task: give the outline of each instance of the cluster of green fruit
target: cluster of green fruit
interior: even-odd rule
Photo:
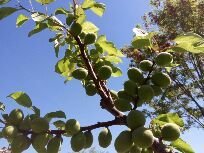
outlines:
[[[146,120],[145,116],[141,111],[135,110],[131,110],[127,116],[127,125],[130,129],[131,130],[126,130],[121,132],[118,136],[115,141],[115,148],[118,153],[153,153],[153,151],[151,151],[151,147],[154,141],[155,137],[155,136],[151,130],[144,127]],[[173,141],[179,138],[180,134],[180,131],[179,126],[173,123],[165,123],[161,129],[161,138],[166,141]]]
[[[45,118],[39,117],[36,115],[27,115],[24,119],[24,115],[21,109],[13,109],[7,117],[5,121],[5,126],[2,131],[2,136],[10,142],[11,146],[12,153],[20,153],[29,148],[32,143],[33,148],[38,152],[46,152],[46,150],[51,153],[58,153],[55,151],[56,146],[59,146],[61,141],[60,138],[56,137],[52,137],[52,135],[48,134],[49,127],[49,123]],[[27,135],[31,134],[31,136],[30,137]],[[47,144],[47,150],[45,147]]]
[[[82,28],[81,24],[75,22],[71,25],[70,30],[71,35],[75,37],[80,36],[80,37],[83,41],[84,44],[87,45],[95,43],[97,36],[96,38],[96,34],[92,33],[87,33],[87,34],[83,32],[82,33]]]
[[[88,70],[87,70],[84,68],[81,67],[76,69],[72,72],[72,76],[76,79],[83,81],[85,81],[85,87],[84,85],[86,93],[89,96],[94,96],[97,92],[96,86],[95,85],[93,81],[94,80],[91,80],[89,75],[88,74]],[[111,67],[107,65],[104,65],[100,67],[97,72],[97,75],[100,80],[106,80],[110,78],[112,73],[112,69]]]
[[[163,72],[156,71],[151,74],[154,69],[154,63],[149,60],[142,60],[139,65],[140,69],[138,68],[130,68],[127,73],[129,80],[127,80],[124,84],[124,89],[120,90],[118,93],[112,92],[112,95],[116,95],[113,97],[116,97],[115,104],[116,108],[123,112],[129,111],[133,108],[131,104],[135,105],[140,106],[145,102],[151,101],[154,97],[154,96],[158,96],[162,94],[162,88],[166,88],[167,87],[171,84],[171,80],[168,74],[167,74]],[[155,63],[160,67],[166,66],[172,62],[172,55],[168,53],[164,52],[165,53],[161,52],[155,59]],[[145,79],[144,74],[146,74],[146,72],[149,72],[146,78]]]

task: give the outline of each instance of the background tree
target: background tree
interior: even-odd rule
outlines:
[[[40,109],[33,105],[31,98],[24,92],[20,91],[12,93],[7,96],[20,105],[32,110],[33,113],[25,115],[21,109],[15,109],[7,114],[3,114],[0,121],[3,127],[1,133],[1,137],[7,140],[13,153],[20,153],[29,148],[31,144],[37,152],[42,152],[57,153],[65,137],[71,137],[70,145],[73,151],[78,152],[86,148],[90,148],[93,142],[92,130],[103,127],[98,136],[99,145],[105,149],[111,144],[112,136],[109,126],[114,126],[123,125],[129,128],[121,132],[115,140],[114,145],[117,152],[141,152],[172,153],[176,149],[182,152],[194,152],[189,145],[180,138],[180,133],[184,124],[181,118],[175,113],[171,113],[161,114],[152,120],[150,124],[145,125],[146,121],[146,114],[137,109],[147,103],[160,94],[171,84],[171,79],[165,71],[159,72],[166,65],[171,64],[173,57],[170,53],[164,52],[159,53],[155,52],[148,60],[143,60],[139,68],[132,68],[127,71],[128,80],[124,82],[124,89],[118,92],[110,90],[108,86],[109,78],[113,76],[117,77],[122,74],[117,64],[121,61],[121,53],[112,42],[107,41],[106,36],[98,34],[98,28],[92,23],[86,20],[86,10],[90,10],[100,16],[102,15],[105,9],[105,5],[94,1],[86,0],[82,3],[78,3],[74,0],[69,9],[59,8],[53,13],[49,13],[46,6],[46,13],[35,11],[32,6],[30,10],[18,0],[15,6],[10,6],[8,0],[4,0],[0,4],[7,5],[0,8],[0,20],[16,12],[20,11],[25,14],[19,14],[16,24],[18,28],[30,19],[35,22],[35,28],[28,33],[29,37],[40,32],[45,29],[53,31],[56,35],[48,40],[54,43],[55,54],[57,58],[59,55],[59,48],[62,47],[65,51],[64,57],[57,62],[55,67],[55,71],[66,79],[65,82],[75,79],[80,81],[83,88],[88,96],[100,95],[100,107],[110,113],[114,119],[109,121],[101,122],[83,127],[76,119],[69,119],[65,122],[66,115],[62,110],[48,113],[42,116]],[[147,46],[151,46],[150,41],[151,35],[147,35],[148,40],[141,41],[136,39],[133,40],[132,47],[140,46],[142,48]],[[36,0],[39,4],[47,5],[53,2],[53,0]],[[0,103],[0,109],[4,111],[5,107],[3,103]],[[61,14],[64,22],[64,23],[57,18]],[[189,38],[185,36],[179,40],[182,41]],[[192,38],[198,39],[193,33]],[[52,130],[51,124],[55,127]],[[127,116],[124,112],[128,112]]]
[[[203,109],[204,89],[203,74],[204,58],[203,53],[194,54],[190,52],[190,53],[179,54],[175,54],[174,59],[175,63],[179,63],[179,65],[173,67],[169,73],[174,83],[168,88],[168,92],[164,92],[166,93],[150,105],[157,111],[149,114],[154,115],[163,112],[175,111],[185,118],[186,123],[186,128],[194,127],[203,128],[204,126],[204,113]],[[204,11],[204,2],[199,0],[151,0],[150,4],[153,8],[152,12],[149,12],[143,17],[145,22],[145,27],[150,30],[151,28],[155,29],[155,27],[159,29],[159,34],[153,38],[158,44],[159,48],[156,49],[160,51],[167,49],[171,44],[169,40],[173,40],[177,36],[183,33],[188,32],[194,32],[203,37],[204,31],[204,19],[203,15]],[[137,65],[140,61],[136,55],[132,55],[128,50],[125,54],[132,59],[130,66]]]

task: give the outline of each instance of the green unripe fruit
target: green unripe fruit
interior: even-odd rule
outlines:
[[[20,123],[19,128],[21,130],[27,131],[31,129],[30,123],[31,125],[31,120],[29,116],[26,116],[22,122]]]
[[[160,72],[157,72],[153,74],[151,79],[153,83],[157,86],[164,88],[168,87],[171,83],[171,79],[168,74]]]
[[[144,113],[140,111],[136,110],[131,110],[133,111],[130,111],[127,117],[127,124],[129,128],[134,129],[139,128],[137,127],[143,126],[145,125],[146,119]]]
[[[23,135],[18,135],[18,136],[14,138],[11,144],[11,147],[12,153],[19,153],[23,152],[23,151],[28,149],[30,146],[31,142],[29,138]]]
[[[96,39],[96,35],[93,33],[90,33],[86,34],[86,35],[84,39],[84,44],[91,44],[95,43]]]
[[[45,150],[45,146],[46,146],[50,138],[50,135],[46,133],[42,133],[44,134],[40,134],[33,136],[33,134],[31,139],[33,148],[38,152],[41,152]]]
[[[84,68],[78,68],[72,72],[72,75],[75,79],[82,80],[86,78],[88,74],[88,71]]]
[[[166,66],[172,62],[173,58],[173,57],[170,53],[166,52],[163,52],[159,53],[155,59],[155,61],[157,65],[162,67]]]
[[[163,91],[162,91],[161,87],[153,85],[151,85],[151,86],[154,91],[154,95],[157,96],[161,95]]]
[[[91,132],[92,131],[88,131],[84,133],[84,134],[86,138],[86,142],[84,146],[84,148],[90,148],[92,146],[93,142],[93,136]]]
[[[31,123],[31,128],[34,133],[41,133],[45,132],[49,130],[49,122],[44,118],[36,118],[32,120]]]
[[[112,135],[109,129],[107,128],[103,128],[103,129],[99,134],[98,138],[99,144],[102,148],[107,148],[111,143],[112,139]]]
[[[24,115],[22,111],[23,110],[18,109],[14,109],[14,111],[13,109],[9,115],[9,122],[14,125],[18,125],[23,121]]]
[[[74,119],[70,119],[66,122],[65,127],[65,129],[66,133],[72,136],[76,134],[80,131],[80,123]]]
[[[99,69],[98,74],[99,78],[102,80],[106,80],[111,77],[112,72],[112,68],[110,66],[104,65],[106,66],[103,66]]]
[[[173,123],[167,123],[162,127],[161,132],[161,133],[163,140],[170,141],[174,141],[180,137],[180,131],[179,126]]]
[[[70,31],[73,36],[78,36],[82,31],[82,26],[78,23],[73,23],[71,26]]]
[[[126,92],[127,91],[121,90],[118,92],[118,97],[121,99],[123,99],[129,102],[130,102],[134,101],[133,97]]]
[[[132,107],[129,101],[128,101],[124,99],[117,99],[114,104],[115,104],[115,107],[119,110],[123,112],[129,111],[133,108]]]
[[[141,153],[142,149],[134,145],[130,150],[130,152],[128,153]]]
[[[144,60],[140,62],[139,65],[141,70],[144,71],[150,71],[152,69],[153,63],[151,61],[147,60]]]
[[[142,73],[140,69],[136,68],[130,68],[127,73],[129,79],[137,83],[142,84],[144,80],[143,74]]]
[[[94,84],[89,84],[85,86],[86,94],[89,96],[94,96],[97,92],[97,90]]]
[[[133,96],[137,94],[138,88],[136,83],[130,80],[129,80],[125,82],[124,85],[124,89],[128,94],[133,95]]]
[[[56,136],[50,140],[47,145],[47,153],[58,153],[60,148],[61,142],[61,137],[58,137]]]
[[[117,152],[120,153],[124,153],[130,150],[130,149],[133,145],[131,133],[131,131],[122,131],[115,140],[115,141],[114,145]]]
[[[138,127],[140,128],[135,129],[132,134],[132,139],[135,145],[141,148],[146,148],[150,147],[153,143],[154,141],[154,137],[151,131],[143,127]]]
[[[4,138],[9,139],[16,137],[18,133],[18,129],[14,126],[10,125],[6,126],[5,126],[2,131],[2,134]]]
[[[154,91],[150,85],[142,85],[138,90],[138,94],[139,98],[143,100],[144,101],[148,101],[152,100],[152,99],[154,96]]]
[[[77,152],[81,151],[84,147],[86,142],[86,138],[83,132],[80,132],[76,134],[77,135],[72,136],[71,141],[71,147],[73,151]]]

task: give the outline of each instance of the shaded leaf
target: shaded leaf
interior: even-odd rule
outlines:
[[[7,3],[11,0],[0,0],[0,5],[2,5]]]
[[[38,23],[35,27],[34,29],[29,32],[28,37],[32,37],[31,36],[40,32],[47,28],[47,24],[45,23]]]
[[[66,129],[65,128],[65,122],[61,120],[58,120],[53,123],[57,129],[62,130]]]
[[[66,15],[70,12],[66,10],[67,9],[61,8],[57,8],[55,12],[55,15],[64,14]]]
[[[35,106],[33,106],[29,109],[33,110],[33,111],[36,115],[40,117],[40,109]]]
[[[66,120],[66,116],[64,112],[62,111],[58,111],[54,112],[51,112],[46,114],[45,117],[46,119],[50,120],[54,118],[65,118]]]
[[[20,14],[17,19],[16,24],[17,27],[21,27],[28,19],[29,21],[29,18],[23,14]]]
[[[183,153],[195,153],[191,147],[191,146],[181,139],[180,138],[175,141],[171,143],[171,147],[172,146]]]
[[[1,101],[0,103],[0,109],[1,111],[5,111],[5,106]]]
[[[112,72],[113,70],[112,76],[114,77],[118,77],[122,76],[122,72],[120,68],[116,67],[112,67]]]
[[[17,11],[18,11],[18,9],[10,7],[1,7],[0,10],[0,20],[1,20],[12,14]]]
[[[91,9],[96,15],[101,16],[104,14],[106,8],[105,4],[101,3],[95,3],[91,8]]]
[[[32,102],[29,96],[24,92],[18,91],[20,92],[17,92],[13,93],[8,96],[9,97],[16,101],[19,105],[21,105],[25,107],[29,107],[28,108],[32,106]]]
[[[36,0],[37,2],[43,4],[44,5],[45,4],[49,4],[55,1],[56,0]]]

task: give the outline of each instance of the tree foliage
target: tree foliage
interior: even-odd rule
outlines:
[[[186,128],[195,127],[203,128],[204,123],[203,100],[204,96],[203,91],[204,87],[203,80],[203,68],[204,64],[203,47],[203,38],[204,31],[203,27],[204,23],[203,13],[204,7],[204,2],[197,0],[194,1],[190,0],[151,0],[151,5],[153,8],[153,10],[144,15],[145,27],[150,30],[151,29],[158,28],[159,32],[154,38],[158,45],[156,49],[160,51],[168,49],[168,47],[172,45],[170,40],[172,40],[176,38],[176,36],[180,35],[186,32],[194,32],[200,35],[201,42],[197,44],[201,46],[196,49],[196,43],[194,47],[190,47],[190,43],[195,40],[190,34],[188,39],[186,39],[185,49],[183,51],[179,46],[173,49],[179,52],[182,52],[188,50],[191,52],[179,53],[174,54],[174,59],[175,63],[174,67],[169,68],[169,74],[173,81],[172,85],[167,90],[164,95],[151,104],[156,111],[150,114],[154,115],[163,112],[175,111],[179,114],[185,118],[186,123]],[[124,52],[127,56],[133,59],[131,63],[132,66],[140,62],[140,58],[146,57],[145,53],[141,52],[140,53]],[[183,36],[177,38],[176,43],[179,43],[179,39]],[[199,35],[197,38],[199,39]]]

